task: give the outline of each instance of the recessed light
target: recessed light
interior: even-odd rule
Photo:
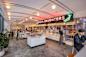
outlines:
[[[52,9],[56,9],[56,5],[52,5],[51,7]]]
[[[27,21],[29,19],[26,18],[25,20]]]
[[[10,9],[11,8],[10,4],[7,3],[6,6],[7,9]]]
[[[11,20],[11,16],[8,16],[8,19]]]
[[[38,11],[37,14],[38,17],[40,15]]]
[[[9,12],[6,14],[9,16],[12,14]]]
[[[29,18],[32,19],[31,15]]]

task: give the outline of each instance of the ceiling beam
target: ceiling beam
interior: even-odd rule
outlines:
[[[69,7],[58,0],[56,0],[56,1],[69,10],[73,12],[75,12],[73,10],[69,8]]]
[[[42,9],[48,6],[50,3],[48,3],[44,5],[39,9]]]
[[[69,10],[66,9],[62,6],[56,3],[55,1],[49,0],[49,1],[58,6],[67,11]]]
[[[42,19],[44,18],[36,15],[35,15],[27,13],[19,12],[12,12],[11,10],[11,13],[21,14],[33,16],[38,17]]]
[[[55,4],[63,9],[68,12],[69,10],[73,12],[73,10],[72,10],[68,7],[59,1],[57,0],[55,1],[55,0],[49,0],[51,2]],[[55,2],[58,2],[58,3]],[[58,4],[58,3],[60,3]]]
[[[53,16],[55,16],[50,13],[39,9],[37,9],[32,7],[19,4],[11,3],[9,3],[13,6],[15,6],[24,8],[37,11],[48,15]]]

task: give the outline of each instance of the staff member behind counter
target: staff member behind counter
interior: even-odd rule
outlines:
[[[75,34],[74,39],[74,46],[77,51],[80,51],[84,46],[84,44],[82,44],[86,41],[86,37],[85,32],[83,29],[79,29],[77,34]]]

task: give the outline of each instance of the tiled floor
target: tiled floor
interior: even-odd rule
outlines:
[[[28,45],[27,47],[26,40],[27,39],[18,40],[12,39],[14,40],[10,40],[10,42],[8,50],[5,55],[4,57],[66,57],[69,52],[70,52],[71,48],[71,47],[64,45],[65,46],[61,45],[60,45],[56,42],[49,40],[46,41],[48,42],[44,45],[32,48],[31,49]]]

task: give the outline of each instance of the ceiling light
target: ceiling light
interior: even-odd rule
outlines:
[[[9,12],[6,14],[9,16],[12,14]]]
[[[10,9],[11,8],[10,4],[7,3],[6,6],[7,9]]]
[[[31,15],[30,18],[31,19],[32,19]]]
[[[6,6],[7,9],[10,9],[10,6]]]
[[[38,17],[40,15],[38,11],[37,14]]]
[[[56,8],[56,5],[52,5],[51,8],[54,9]]]
[[[12,17],[8,16],[8,19],[11,20],[11,18]]]
[[[25,20],[27,21],[29,19],[26,18]]]

